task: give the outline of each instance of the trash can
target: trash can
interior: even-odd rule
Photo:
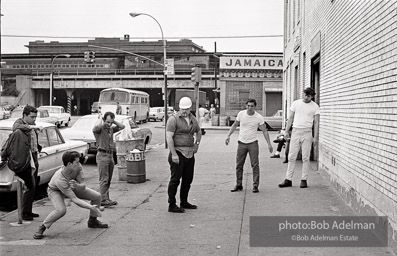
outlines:
[[[127,156],[127,168],[126,172],[127,182],[130,183],[142,183],[146,181],[146,173],[145,158],[144,151],[141,151],[136,149],[134,150],[129,152]]]
[[[144,151],[145,144],[144,143],[144,139],[131,139],[127,140],[115,141],[116,145],[117,165],[119,177],[119,181],[127,181],[127,154],[131,151],[135,149],[137,149],[141,151]]]
[[[212,126],[219,126],[219,115],[218,114],[214,114],[211,119],[213,120],[211,120],[212,122]]]

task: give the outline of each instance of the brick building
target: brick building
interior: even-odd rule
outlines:
[[[397,129],[397,26],[396,1],[380,1],[320,0],[316,1],[294,0],[285,0],[284,49],[284,96],[283,101],[287,110],[295,99],[301,98],[303,88],[310,86],[317,91],[316,100],[321,109],[320,120],[318,163],[319,170],[327,176],[341,194],[355,209],[359,215],[370,215],[389,216],[389,245],[397,252]]]

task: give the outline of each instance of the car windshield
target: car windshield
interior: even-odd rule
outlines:
[[[73,126],[73,129],[83,129],[81,130],[91,129],[93,128],[98,119],[96,118],[81,118],[77,120]]]
[[[46,110],[50,113],[61,113],[61,110],[59,108],[45,107],[40,107],[40,109],[42,109]]]
[[[11,118],[21,118],[22,116],[23,110],[13,110],[11,114]]]

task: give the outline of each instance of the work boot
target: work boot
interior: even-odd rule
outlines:
[[[43,225],[41,225],[35,233],[33,237],[35,238],[33,239],[41,239],[45,236],[43,234],[46,229],[47,228]]]
[[[88,227],[91,228],[108,228],[108,224],[103,223],[96,219],[97,218],[91,217],[90,217],[88,221]]]
[[[301,180],[300,187],[301,188],[307,188],[307,180]]]
[[[282,183],[278,185],[280,188],[287,187],[291,187],[292,185],[292,181],[287,179],[285,179]]]
[[[280,158],[280,155],[278,155],[274,154],[274,155],[269,158]]]
[[[180,213],[184,213],[185,211],[185,210],[179,207],[175,204],[170,204],[168,210],[168,212]]]
[[[253,189],[253,193],[258,193],[259,192],[258,187],[259,186],[254,186]]]
[[[189,202],[183,202],[185,203],[181,203],[180,206],[181,208],[186,209],[197,209],[197,205],[190,204]]]

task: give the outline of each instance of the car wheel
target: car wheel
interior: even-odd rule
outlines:
[[[66,124],[65,122],[65,127],[68,127],[69,126],[69,122],[67,122]]]
[[[58,123],[57,126],[59,128],[61,128],[61,123]]]

